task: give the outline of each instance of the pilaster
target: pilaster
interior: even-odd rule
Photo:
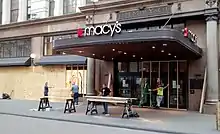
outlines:
[[[10,22],[10,14],[11,4],[11,0],[3,0],[2,3],[2,24],[9,24]]]
[[[87,58],[87,85],[86,94],[89,95],[95,95],[94,84],[94,79],[95,79],[94,75],[95,75],[94,73],[95,69],[94,71],[95,67],[94,69],[95,65],[94,67],[95,63],[95,60],[92,58]]]
[[[100,72],[101,74],[100,70],[101,72],[101,64],[100,60],[96,59],[95,62],[95,89],[98,93],[101,87],[101,82],[100,84],[101,79],[100,76],[101,76]]]
[[[55,0],[55,4],[54,15],[57,16],[63,15],[63,0]]]
[[[218,17],[215,15],[208,15],[206,19],[206,31],[207,49],[207,88],[206,103],[211,104],[215,104],[218,100],[219,81],[219,71],[218,60],[219,54],[218,49],[219,51],[218,40],[218,26],[217,21],[218,23]]]
[[[26,0],[19,0],[19,9],[18,18],[18,22],[25,21],[27,20],[27,11],[28,1]]]

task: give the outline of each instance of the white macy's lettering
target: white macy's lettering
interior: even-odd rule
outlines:
[[[102,34],[106,35],[110,34],[110,36],[113,36],[115,32],[116,33],[119,34],[120,33],[122,29],[121,28],[121,24],[117,21],[114,25],[108,24],[94,26],[86,27],[84,30],[84,36],[99,35],[104,35]]]

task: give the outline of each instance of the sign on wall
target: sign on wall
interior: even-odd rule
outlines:
[[[121,25],[117,20],[115,24],[105,24],[94,26],[90,26],[83,28],[79,28],[77,31],[78,38],[79,37],[90,36],[94,36],[107,35],[114,36],[114,34],[118,34],[121,33]]]
[[[140,9],[129,11],[123,12],[119,12],[117,15],[117,20],[120,21],[125,21],[137,19],[146,19],[146,18],[159,16],[172,14],[172,8],[171,10],[172,6],[170,5],[164,5],[166,6],[153,7],[147,8],[143,8],[145,9],[139,10]]]

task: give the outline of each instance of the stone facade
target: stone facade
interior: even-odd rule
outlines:
[[[216,102],[219,87],[218,84],[219,79],[218,75],[218,52],[214,52],[215,50],[219,50],[218,43],[219,45],[219,24],[215,15],[218,13],[218,6],[216,2],[201,0],[165,0],[161,3],[156,0],[145,1],[147,0],[137,0],[139,1],[132,0],[108,1],[104,0],[96,3],[94,14],[94,5],[92,4],[85,6],[79,8],[80,13],[59,16],[47,18],[28,21],[23,21],[18,23],[8,24],[9,20],[7,19],[6,14],[3,14],[3,23],[8,25],[0,25],[0,39],[3,40],[17,39],[27,37],[32,37],[32,52],[37,55],[37,60],[43,56],[43,37],[49,35],[57,35],[67,33],[75,33],[77,28],[82,27],[86,25],[115,22],[117,19],[117,13],[127,11],[146,7],[146,8],[164,5],[171,5],[173,18],[184,17],[195,15],[203,15],[207,16],[207,20],[188,20],[185,25],[194,32],[198,36],[198,40],[197,44],[204,50],[204,57],[189,64],[189,79],[193,78],[199,73],[203,79],[205,67],[208,67],[208,79],[207,97],[209,101]],[[65,88],[65,71],[64,67],[57,66],[39,67],[37,66],[34,73],[32,67],[16,67],[0,68],[0,74],[2,79],[1,90],[5,92],[10,92],[14,89],[14,98],[24,99],[38,99],[42,92],[42,87],[45,80],[49,80],[50,83],[55,83],[60,88]],[[107,79],[105,74],[113,73],[113,62],[106,62],[92,59],[88,59],[88,64],[88,94],[94,94],[95,90],[99,89],[102,83],[106,83]],[[153,16],[139,20],[137,21],[147,22],[156,20],[169,19],[171,15],[166,15],[162,16]],[[121,22],[122,24],[131,23],[135,23],[134,19],[126,22]],[[196,95],[196,104],[200,99],[200,95]],[[58,11],[54,14],[61,15],[62,13]],[[55,5],[55,9],[59,8],[59,4]],[[189,99],[194,99],[194,97],[189,95]],[[34,78],[38,80],[38,82],[33,82]],[[55,69],[55,72],[51,72],[50,69]],[[5,5],[9,4],[5,0]],[[21,21],[22,19],[24,16],[21,16]],[[28,93],[26,93],[28,89]],[[26,95],[31,94],[33,95]]]

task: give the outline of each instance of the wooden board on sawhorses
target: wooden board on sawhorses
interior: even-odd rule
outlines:
[[[124,104],[124,109],[122,114],[122,118],[139,117],[138,113],[134,112],[132,109],[132,100],[137,98],[131,98],[115,97],[111,97],[95,96],[86,96],[87,100],[86,116],[90,111],[91,115],[96,114],[98,114],[97,105],[97,103],[102,103],[106,102],[109,103],[113,103]]]

